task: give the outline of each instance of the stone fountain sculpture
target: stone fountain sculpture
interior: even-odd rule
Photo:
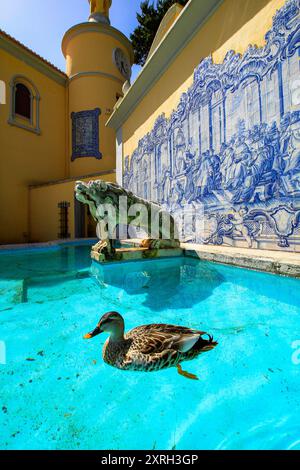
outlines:
[[[99,180],[87,183],[79,182],[76,183],[76,196],[77,200],[89,206],[90,212],[97,224],[100,241],[92,248],[92,252],[100,254],[107,260],[115,260],[122,259],[118,250],[119,243],[116,236],[117,227],[120,225],[125,225],[142,229],[146,232],[149,238],[140,242],[140,248],[150,251],[154,258],[156,250],[175,249],[180,248],[176,224],[174,218],[159,205],[136,196],[132,192],[128,191],[116,183],[106,182]],[[114,221],[110,224],[108,219],[113,212]],[[157,238],[150,238],[154,231],[156,230]],[[137,215],[136,210],[139,206],[143,209]],[[113,209],[107,211],[107,207]]]

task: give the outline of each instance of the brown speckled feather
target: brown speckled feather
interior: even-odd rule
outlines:
[[[108,340],[105,344],[103,350],[103,358],[106,363],[115,367],[125,370],[148,371],[153,371],[175,366],[181,362],[194,358],[203,352],[213,349],[217,345],[210,336],[208,340],[202,338],[205,332],[179,326],[160,324],[154,324],[137,327],[125,334],[125,341],[115,342]]]

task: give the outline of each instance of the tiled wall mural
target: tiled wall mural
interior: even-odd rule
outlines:
[[[205,211],[205,228],[191,237],[188,233],[183,238],[196,242],[300,251],[300,20],[300,0],[290,0],[274,17],[272,29],[266,34],[266,46],[262,48],[250,46],[243,56],[230,51],[222,64],[214,64],[211,57],[204,59],[195,71],[193,85],[181,98],[180,103],[169,119],[163,115],[159,117],[152,131],[142,139],[133,155],[124,159],[124,186],[140,196],[166,205],[173,213],[187,204],[203,204]]]

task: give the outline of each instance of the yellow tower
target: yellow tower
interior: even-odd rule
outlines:
[[[70,176],[77,176],[97,173],[103,171],[116,169],[116,150],[115,146],[116,136],[114,131],[105,126],[116,102],[122,94],[122,88],[125,82],[130,80],[133,57],[132,45],[125,35],[110,25],[109,10],[113,0],[89,0],[90,6],[90,14],[89,21],[76,25],[67,31],[62,42],[62,48],[66,61],[66,72],[69,78],[68,114],[69,124],[69,160]]]

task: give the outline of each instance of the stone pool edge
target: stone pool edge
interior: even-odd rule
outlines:
[[[300,253],[265,250],[219,246],[182,243],[181,248],[170,257],[170,250],[164,250],[160,255],[152,258],[164,258],[180,256],[184,256],[206,261],[259,271],[267,272],[290,277],[300,278]],[[57,240],[44,243],[39,243],[12,245],[0,245],[0,254],[11,253],[16,253],[24,251],[33,252],[41,249],[58,248],[62,246],[83,245],[93,244],[98,239],[76,239],[74,240]],[[123,240],[123,243],[139,247],[141,242],[138,238],[129,240]],[[151,259],[151,255],[146,258]]]
[[[237,267],[260,271],[297,278],[300,278],[300,253],[293,253],[289,252],[285,253],[275,251],[252,249],[243,249],[227,247],[219,247],[203,245],[198,245],[182,244],[185,256],[200,259],[200,260],[230,265]]]

